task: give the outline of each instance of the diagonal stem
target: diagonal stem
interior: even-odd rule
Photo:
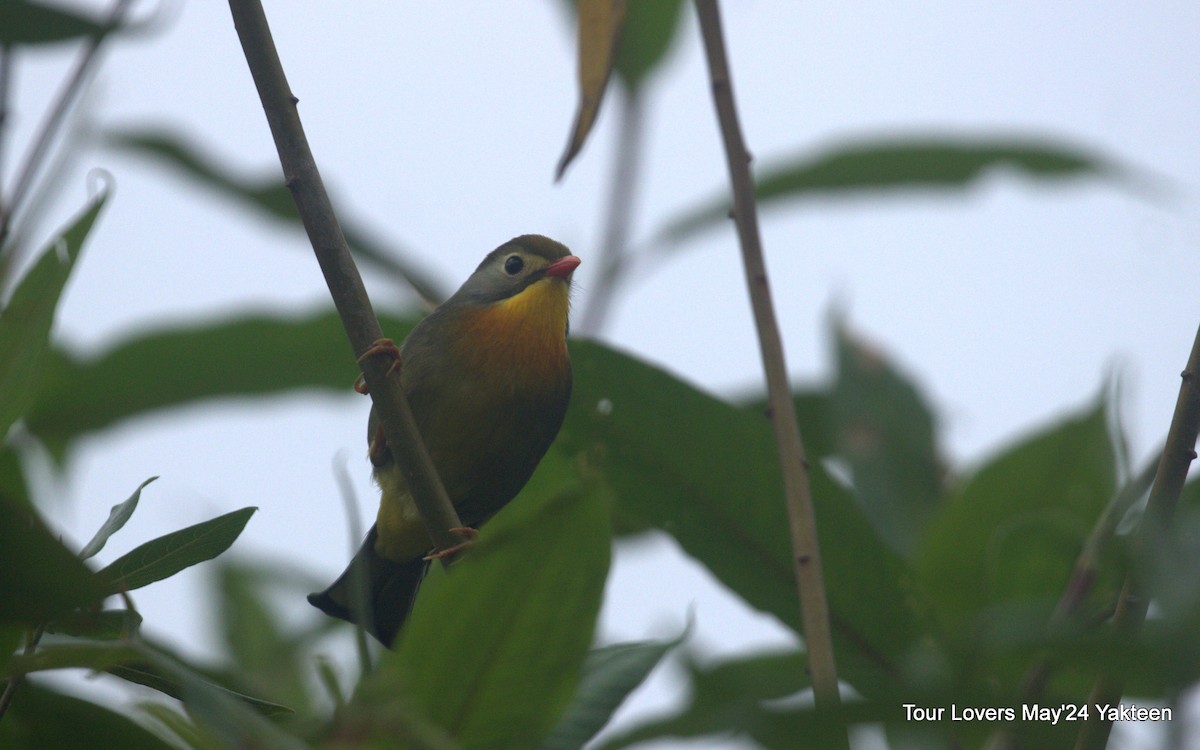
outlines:
[[[1200,330],[1198,328],[1187,364],[1181,375],[1182,382],[1166,441],[1135,542],[1134,555],[1135,562],[1168,526],[1183,488],[1191,463],[1197,456],[1196,450],[1197,438],[1200,433]],[[1147,593],[1140,589],[1139,582],[1133,573],[1127,573],[1113,618],[1112,628],[1118,637],[1131,638],[1136,636],[1146,616],[1149,603]],[[1100,750],[1106,746],[1113,722],[1097,711],[1082,727],[1076,743],[1076,750]],[[1088,701],[1089,706],[1117,704],[1122,694],[1123,686],[1120,676],[1102,672],[1097,678]]]
[[[360,358],[362,374],[378,412],[387,443],[405,477],[428,533],[438,548],[448,548],[465,541],[451,529],[463,527],[436,472],[419,433],[392,360],[384,356],[362,356],[384,337],[330,202],[303,129],[296,106],[298,101],[290,91],[260,0],[228,0],[234,23],[274,139],[287,185],[292,194],[356,358]]]
[[[710,74],[712,91],[723,140],[734,196],[734,213],[767,382],[769,410],[780,459],[790,527],[803,630],[817,708],[837,710],[840,701],[827,604],[806,459],[792,401],[780,335],[774,313],[758,227],[754,189],[749,167],[750,159],[740,129],[724,45],[720,16],[716,0],[695,0]]]

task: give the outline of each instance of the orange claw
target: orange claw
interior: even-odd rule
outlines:
[[[428,561],[439,560],[451,557],[459,553],[474,544],[479,535],[478,530],[470,527],[457,527],[449,529],[449,531],[458,533],[468,538],[459,543],[443,549],[437,549],[431,552],[422,559]]]
[[[401,369],[401,351],[392,339],[380,338],[373,342],[371,346],[358,357],[357,361],[360,365],[369,357],[381,354],[386,355],[393,360],[385,375],[389,376]],[[361,394],[368,394],[369,390],[361,373],[356,379],[354,385],[354,390]]]

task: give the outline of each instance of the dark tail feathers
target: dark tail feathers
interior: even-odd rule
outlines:
[[[398,632],[410,613],[420,584],[428,568],[429,562],[420,558],[402,562],[393,561],[382,557],[374,550],[377,532],[373,526],[359,550],[341,576],[325,591],[307,596],[309,603],[331,616],[353,623],[361,623],[366,631],[390,648]]]

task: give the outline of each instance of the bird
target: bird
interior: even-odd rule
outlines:
[[[560,243],[538,234],[517,236],[489,253],[459,289],[415,326],[398,351],[401,384],[429,455],[463,524],[472,531],[492,517],[519,493],[556,437],[564,420],[572,389],[572,371],[566,343],[572,274],[581,261]],[[368,454],[382,495],[376,521],[345,571],[328,589],[308,596],[308,601],[328,615],[358,624],[390,648],[410,613],[431,558],[439,555],[420,518],[403,474],[388,450],[373,407],[368,424]]]

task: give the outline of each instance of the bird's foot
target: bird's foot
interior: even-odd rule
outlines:
[[[458,533],[467,538],[464,541],[446,548],[436,549],[428,554],[423,559],[427,561],[447,559],[456,555],[474,544],[479,535],[479,531],[470,527],[456,527],[449,530]]]
[[[391,358],[392,362],[385,375],[389,376],[401,369],[401,351],[392,339],[383,338],[375,340],[372,345],[358,357],[357,361],[360,365],[369,357],[382,354]],[[369,391],[361,373],[355,381],[354,390],[359,393],[366,395]]]

